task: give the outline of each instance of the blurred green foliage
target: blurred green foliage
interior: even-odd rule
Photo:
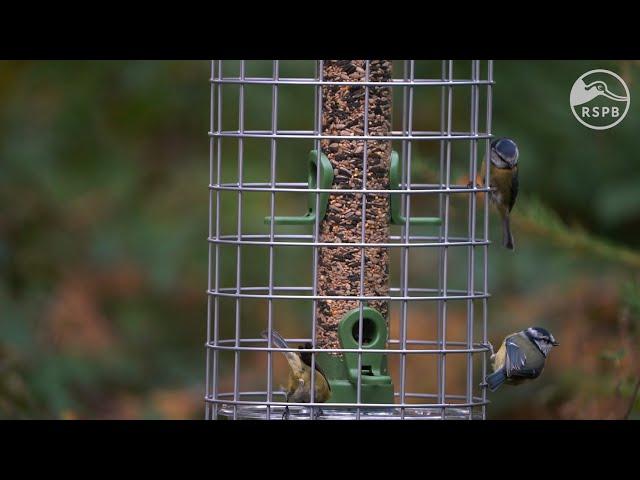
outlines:
[[[208,138],[210,98],[208,62],[158,61],[0,62],[0,398],[0,418],[201,418],[203,414],[204,352],[206,310],[209,156]],[[490,320],[492,341],[531,320],[586,340],[581,349],[564,342],[539,382],[492,397],[491,418],[528,418],[538,416],[558,418],[606,417],[622,408],[604,401],[593,407],[594,398],[620,398],[621,406],[630,400],[638,373],[631,367],[618,376],[626,357],[637,355],[640,290],[638,285],[640,210],[640,162],[636,151],[640,126],[640,103],[632,100],[627,118],[613,130],[591,131],[578,123],[569,109],[568,95],[574,80],[588,69],[607,68],[622,74],[636,99],[640,65],[632,62],[584,61],[498,61],[495,65],[493,132],[517,139],[521,153],[520,173],[522,197],[513,214],[521,216],[514,229],[517,248],[515,255],[492,245],[490,261]],[[311,129],[313,97],[305,88],[282,88],[279,128]],[[304,181],[308,144],[279,146],[279,181]],[[260,128],[270,129],[271,88],[248,91],[246,118]],[[246,165],[248,181],[268,181],[269,170],[263,146],[247,141],[245,157],[266,159]],[[438,125],[439,112],[429,107],[431,96],[416,93],[416,124]],[[266,198],[247,195],[245,215],[249,226],[261,225]],[[313,74],[313,62],[282,61],[281,76],[303,76]],[[459,129],[468,129],[468,93],[461,92],[454,104]],[[250,260],[244,270],[248,284],[263,284],[265,265]],[[430,144],[416,149],[416,171],[438,152]],[[277,276],[290,279],[307,257],[300,252],[299,261],[279,266]],[[223,108],[225,128],[236,128],[237,104],[233,102]],[[296,198],[284,196],[279,214],[301,214]],[[250,62],[248,75],[271,75],[271,62]],[[224,179],[237,173],[231,149],[223,168]],[[455,78],[468,76],[469,62],[456,62]],[[229,207],[222,224],[230,228],[235,224],[234,207]],[[541,298],[558,301],[557,310],[539,308]],[[617,320],[624,312],[633,328],[624,331]],[[439,61],[423,67],[439,77]],[[498,223],[492,219],[492,238],[498,238]],[[455,175],[465,173],[466,164],[456,164]],[[228,76],[238,64],[228,62]],[[620,339],[634,339],[628,346]]]

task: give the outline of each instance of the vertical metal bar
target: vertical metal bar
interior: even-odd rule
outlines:
[[[407,172],[406,166],[407,152],[407,146],[408,142],[404,137],[408,136],[408,104],[409,100],[408,87],[403,85],[402,90],[402,117],[401,130],[402,134],[401,147],[401,189],[405,189]],[[406,280],[408,276],[407,268],[408,264],[403,261],[405,254],[404,250],[400,250],[400,291],[404,293],[406,290]],[[404,376],[401,374],[399,389],[401,419],[404,418],[404,410],[403,406],[404,402],[406,388],[403,380]],[[409,60],[403,61],[403,74],[402,78],[405,83],[409,78]],[[402,313],[406,307],[405,303],[401,301],[400,329],[399,342],[402,343],[403,334],[402,329],[403,324],[402,319]],[[402,215],[406,216],[405,193],[401,197],[401,211]],[[401,240],[405,239],[406,230],[405,226],[401,226]],[[400,355],[401,369],[402,372],[402,355]]]
[[[273,313],[274,275],[274,233],[275,227],[274,223],[275,213],[275,191],[271,191],[270,200],[269,262],[268,273],[269,277],[268,321],[268,347],[272,349]],[[272,390],[273,374],[273,352],[269,351],[267,355],[268,356],[267,371],[267,405],[266,418],[268,421],[271,417]],[[270,185],[272,189],[275,188],[276,176],[277,140],[275,137],[270,140]],[[274,83],[272,87],[271,127],[274,137],[277,131],[278,113],[278,84]],[[279,76],[279,61],[274,59],[272,77],[276,83]]]
[[[448,252],[449,230],[450,196],[448,193],[444,199],[444,231],[443,239],[445,243],[443,247],[443,267],[441,272],[443,285],[443,299],[440,303],[441,307],[441,330],[439,340],[440,348],[444,351],[440,353],[441,360],[439,393],[438,394],[440,403],[446,405],[446,348],[447,313],[448,281]],[[451,84],[447,86],[448,91],[447,112],[447,129],[446,133],[448,137],[446,141],[445,183],[444,188],[450,192],[451,166],[451,149],[453,98],[453,87]],[[448,60],[448,81],[453,82],[453,70],[454,64],[453,60]],[[442,419],[446,418],[446,406],[442,406]]]
[[[213,370],[212,374],[213,382],[212,388],[213,392],[213,399],[217,401],[218,395],[219,353],[216,348],[213,353]],[[219,335],[220,311],[219,298],[216,294],[214,298],[214,338],[213,343],[214,347],[218,347]],[[221,233],[221,197],[220,190],[216,190],[215,239],[219,241]],[[214,290],[215,294],[219,292],[220,278],[220,244],[216,242],[215,247],[215,257]],[[223,96],[222,83],[218,83],[217,88],[217,133],[221,132],[222,124],[222,103]],[[221,182],[222,147],[223,139],[219,137],[217,142],[216,163],[216,184],[220,186]],[[218,60],[218,79],[222,81],[223,75],[223,60]],[[212,419],[217,419],[218,411],[218,406],[214,403]]]
[[[471,241],[475,243],[476,231],[476,192],[470,192],[468,200],[468,236]],[[477,135],[478,127],[478,85],[474,83],[471,87],[470,128],[471,135]],[[467,281],[467,293],[472,298],[475,288],[475,245],[469,245],[468,250]],[[473,353],[469,352],[467,355],[466,376],[466,402],[471,405],[473,398]],[[473,343],[474,321],[474,300],[471,298],[467,301],[467,326],[466,336],[468,349],[472,349]],[[470,142],[470,152],[469,175],[470,180],[475,185],[477,170],[477,140],[473,139]],[[479,62],[475,59],[472,63],[472,82],[478,81]],[[469,407],[469,418],[473,419],[473,407]]]
[[[445,184],[446,150],[446,141],[442,139],[439,143],[440,149],[439,178],[439,188],[443,189]],[[447,87],[443,86],[441,88],[440,135],[446,134],[446,107],[448,99],[447,95]],[[439,249],[438,254],[438,295],[443,297],[444,293],[443,277],[444,261],[443,249]],[[442,336],[442,327],[443,321],[441,303],[443,302],[438,302],[437,315],[437,332],[436,334],[439,340]],[[442,366],[442,356],[437,354],[437,385],[441,386]],[[444,218],[445,213],[444,204],[444,199],[445,195],[439,194],[439,218]],[[444,59],[441,63],[441,80],[444,81],[447,77],[447,71],[448,63]],[[444,242],[444,222],[439,226],[439,242]],[[438,348],[442,348],[440,344]]]
[[[315,244],[320,241],[320,216],[316,214],[314,226],[313,239],[314,242],[313,253],[312,289],[314,297],[318,295],[318,284],[317,280],[318,268],[318,248]],[[315,89],[314,114],[314,135],[322,135],[322,87],[316,84]],[[315,349],[317,345],[316,340],[317,312],[317,299],[312,300],[312,328],[311,332],[312,347]],[[315,149],[317,153],[316,164],[316,185],[320,187],[321,158],[322,152],[320,139],[315,139]],[[320,60],[316,64],[315,78],[321,82],[323,78],[324,61]],[[315,403],[315,374],[311,376],[311,391],[310,400],[312,404]],[[315,212],[320,212],[320,192],[315,192]],[[316,353],[312,351],[311,360],[311,371],[315,373],[316,357]],[[310,408],[310,415],[313,416],[315,412],[315,407]]]
[[[366,240],[366,191],[368,151],[368,141],[365,137],[363,144],[363,166],[362,173],[363,177],[362,182],[361,225],[361,242],[363,245],[361,248],[360,279],[360,296],[365,296],[365,267],[366,247],[364,247]],[[359,420],[361,413],[360,405],[362,402],[361,394],[362,384],[362,354],[363,332],[363,315],[364,301],[359,300],[359,318],[358,359],[357,391],[356,402],[358,406],[356,410],[356,419]],[[368,138],[369,132],[369,117],[368,113],[369,109],[369,87],[365,84],[365,89],[364,110],[363,114],[364,122],[364,136]],[[365,82],[369,82],[370,70],[370,60],[365,60]]]
[[[408,309],[408,302],[407,298],[409,293],[409,281],[408,277],[409,263],[411,203],[411,193],[406,193],[403,198],[405,221],[401,231],[401,237],[404,244],[402,251],[403,275],[402,296],[406,298],[402,300],[401,317],[401,333],[400,344],[403,351],[407,349]],[[413,133],[413,118],[414,88],[412,84],[408,89],[407,105],[405,126],[406,130],[403,132],[403,136],[411,136]],[[405,416],[406,394],[406,368],[407,354],[403,352],[401,355],[401,363],[400,367],[401,381],[400,398],[401,404],[400,411],[402,420]],[[411,190],[411,179],[412,145],[411,140],[405,140],[406,148],[404,149],[406,154],[406,170],[404,174],[406,180],[403,186],[406,190]],[[415,78],[415,60],[410,60],[408,66],[408,78],[409,82],[413,82]]]
[[[209,400],[211,395],[212,375],[212,364],[213,358],[211,350],[209,346],[212,340],[212,306],[213,300],[211,295],[207,294],[207,319],[206,336],[207,340],[206,351],[206,370],[205,399],[206,397],[205,419],[210,419],[213,404]],[[215,90],[213,80],[215,77],[215,63],[211,60],[210,107],[210,124],[209,131],[213,132],[215,128]],[[215,139],[213,135],[209,135],[209,185],[213,185],[214,171],[213,163],[215,144]],[[208,242],[208,263],[207,292],[211,292],[212,284],[213,264],[212,246],[211,242]],[[209,188],[209,207],[208,230],[208,237],[212,238],[213,228],[214,195],[213,191]]]
[[[408,110],[409,94],[407,86],[402,86],[402,119],[401,130],[402,134],[401,147],[401,183],[400,188],[405,190],[407,182],[407,172],[406,165],[408,140],[404,139],[408,134]],[[400,252],[400,290],[403,295],[407,288],[408,268],[408,262],[403,261],[406,255],[404,247]],[[405,375],[402,374],[403,368],[403,356],[401,353],[400,358],[400,382],[399,386],[400,412],[401,419],[404,419],[404,415],[405,411],[404,407],[406,386],[405,385]],[[402,301],[400,307],[400,313],[399,344],[401,345],[405,336],[402,330],[404,323],[402,320],[404,311],[406,310],[406,302]],[[403,61],[403,81],[407,82],[409,78],[409,60]],[[406,217],[406,194],[401,195],[401,212]],[[406,224],[401,227],[401,240],[405,242],[406,232]]]
[[[241,60],[240,65],[239,105],[238,152],[238,184],[237,215],[237,241],[242,240],[242,223],[243,193],[242,188],[243,184],[244,126],[244,102],[245,86],[244,82],[245,76],[245,60]],[[238,402],[240,385],[239,383],[240,371],[239,373],[240,352],[238,349],[240,342],[241,301],[239,296],[236,297],[235,334],[234,367],[234,402]],[[241,245],[237,244],[236,272],[236,294],[240,296],[241,290]],[[234,403],[234,411],[233,418],[237,420],[237,403]]]
[[[483,261],[483,290],[484,296],[483,301],[483,344],[487,345],[488,339],[487,329],[488,321],[488,251],[489,231],[489,193],[484,193],[484,237],[485,245],[483,245],[484,256]],[[492,83],[487,83],[486,116],[486,131],[487,135],[492,135]],[[485,351],[483,355],[482,370],[483,385],[482,390],[482,399],[483,403],[482,410],[482,418],[486,419],[486,408],[487,388],[483,381],[487,374],[487,355]],[[490,139],[487,139],[485,147],[485,157],[487,160],[485,163],[485,172],[486,184],[490,186],[490,162],[488,161],[490,153]],[[487,80],[493,83],[493,60],[487,60]]]

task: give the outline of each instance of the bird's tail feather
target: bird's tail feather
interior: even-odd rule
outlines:
[[[511,231],[510,222],[510,218],[508,214],[506,214],[503,219],[503,246],[510,250],[514,250],[514,242],[513,237]]]
[[[273,330],[271,331],[273,344],[279,348],[281,348],[285,349],[289,348],[288,344],[284,339],[277,331]],[[264,339],[268,339],[269,337],[269,332],[265,329],[261,334],[261,335]]]
[[[300,356],[297,352],[289,351],[284,351],[283,354],[287,360],[291,369],[295,372],[299,372],[303,368],[302,361]],[[278,348],[283,349],[288,349],[290,348],[288,344],[280,334],[277,331],[273,330],[271,331],[273,344]],[[261,334],[262,338],[268,339],[268,331],[264,330]]]
[[[499,370],[486,377],[486,382],[490,391],[492,392],[496,390],[506,381],[507,377],[504,368]]]

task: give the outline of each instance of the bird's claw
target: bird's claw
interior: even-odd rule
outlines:
[[[312,416],[313,420],[318,420],[319,417],[324,414],[323,410],[320,408],[316,409],[318,410],[314,409],[313,408],[314,412]]]
[[[493,346],[491,342],[488,341],[486,345],[488,346],[490,350],[491,356],[493,356],[495,355],[495,351]]]
[[[290,411],[288,406],[285,406],[285,409],[282,416],[282,420],[289,420],[290,415]]]

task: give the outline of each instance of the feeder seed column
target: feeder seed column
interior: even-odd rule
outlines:
[[[333,189],[362,189],[365,145],[364,140],[349,140],[348,136],[365,136],[365,86],[329,85],[322,87],[322,135],[338,135],[346,139],[322,139],[321,144],[322,152],[329,158],[334,170]],[[318,295],[339,296],[360,296],[361,249],[347,246],[318,248]],[[330,194],[325,218],[320,223],[319,241],[330,243],[360,243],[362,239],[362,194]],[[338,325],[348,311],[359,307],[359,302],[350,300],[317,300],[317,343],[320,348],[340,348],[337,332]],[[389,253],[386,247],[365,247],[364,296],[389,296]],[[389,243],[390,206],[388,195],[366,194],[365,243]],[[391,146],[391,142],[386,140],[368,140],[366,189],[388,189]],[[368,134],[372,136],[388,136],[391,131],[391,89],[387,87],[369,87]],[[323,81],[352,82],[366,81],[366,64],[364,60],[324,60]],[[369,65],[369,82],[387,82],[391,80],[391,60],[370,60]],[[381,313],[388,322],[388,301],[371,301],[367,304]]]

